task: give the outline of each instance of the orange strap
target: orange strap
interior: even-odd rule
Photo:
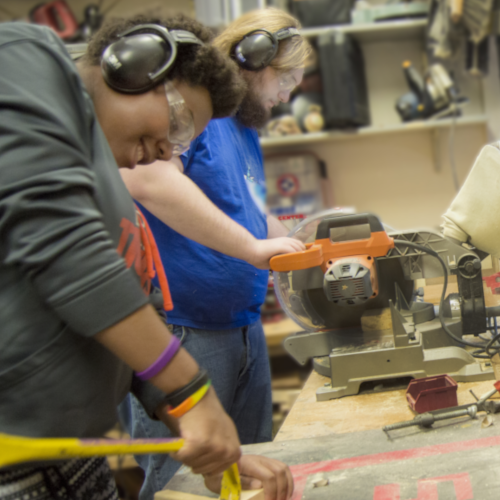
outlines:
[[[151,279],[156,275],[154,268],[155,268],[158,275],[158,278],[163,297],[164,304],[164,308],[166,311],[170,311],[174,308],[166,275],[155,240],[146,219],[136,204],[136,209],[139,216],[139,223],[142,241],[145,248],[148,274]]]

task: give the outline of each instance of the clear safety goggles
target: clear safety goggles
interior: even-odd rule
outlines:
[[[193,140],[195,133],[194,119],[191,111],[187,106],[182,96],[170,81],[166,81],[164,85],[169,106],[169,115],[170,121],[169,130],[167,136],[169,141],[173,147],[172,156],[178,156],[185,152],[189,149],[191,141]]]
[[[289,73],[284,73],[280,75],[279,74],[278,79],[280,90],[280,91],[291,92],[296,86],[297,88],[297,83],[293,75]]]

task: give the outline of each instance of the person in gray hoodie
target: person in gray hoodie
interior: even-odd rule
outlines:
[[[221,407],[206,375],[184,349],[179,348],[156,309],[171,308],[167,284],[160,265],[156,266],[164,296],[151,288],[156,250],[149,231],[120,178],[118,167],[130,168],[159,159],[168,160],[200,133],[212,117],[229,115],[238,104],[244,89],[231,62],[205,43],[211,35],[197,22],[181,17],[167,21],[142,19],[119,22],[97,34],[81,61],[75,65],[60,39],[48,28],[20,23],[0,24],[0,282],[0,433],[33,437],[99,437],[117,423],[116,408],[130,389],[138,397],[151,418],[158,418],[175,427],[186,443],[174,457],[199,473],[214,477],[240,458],[241,451],[234,424]],[[0,471],[0,499],[26,498],[116,499],[118,495],[106,460],[93,458],[14,466]],[[200,401],[172,416],[171,408],[196,392]],[[139,51],[149,46],[153,55],[146,57]],[[286,469],[276,481],[290,473]]]

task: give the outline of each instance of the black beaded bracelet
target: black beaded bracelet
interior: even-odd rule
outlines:
[[[209,376],[207,370],[203,369],[200,369],[196,376],[186,385],[166,395],[165,403],[175,408],[185,401],[186,399],[197,391],[206,384],[209,380]]]

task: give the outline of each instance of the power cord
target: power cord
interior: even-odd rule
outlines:
[[[449,134],[449,139],[448,143],[450,164],[451,168],[453,181],[456,192],[458,193],[460,189],[460,184],[458,179],[457,166],[456,168],[454,145],[455,147],[455,136],[456,126],[458,107],[457,108],[454,99],[453,104],[455,108],[452,117],[452,121]]]
[[[460,184],[458,179],[458,175],[455,158],[455,134],[456,130],[457,118],[459,113],[459,109],[458,93],[455,87],[453,86],[448,89],[448,95],[451,101],[452,121],[449,133],[449,139],[448,144],[450,165],[451,169],[454,186],[457,193],[459,192],[460,188]]]
[[[445,333],[456,342],[462,345],[476,348],[477,350],[470,354],[474,357],[484,359],[488,359],[500,352],[500,345],[498,342],[500,336],[495,329],[495,334],[487,343],[478,343],[470,342],[456,336],[448,327],[445,323],[444,314],[444,303],[448,281],[448,270],[445,263],[438,253],[433,250],[421,245],[406,241],[394,239],[395,245],[411,248],[424,252],[436,258],[440,263],[443,269],[444,282],[440,302],[438,318]],[[496,317],[495,319],[495,328],[496,326]]]

